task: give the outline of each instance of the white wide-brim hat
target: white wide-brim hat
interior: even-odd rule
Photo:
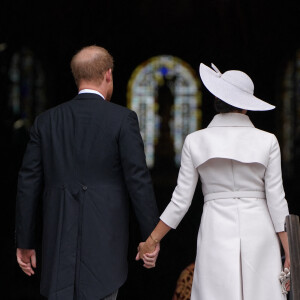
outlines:
[[[235,70],[231,70],[226,72],[222,74],[215,65],[212,64],[212,69],[202,63],[201,62],[199,69],[201,79],[203,83],[210,92],[218,98],[228,104],[238,108],[253,111],[263,111],[270,110],[276,107],[254,96],[254,85],[250,77],[245,73],[241,71]]]

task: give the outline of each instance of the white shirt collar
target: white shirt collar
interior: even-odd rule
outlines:
[[[91,89],[82,89],[84,90],[80,90],[78,94],[87,93],[91,93],[96,94],[100,96],[105,100],[105,97],[99,92],[95,90]]]

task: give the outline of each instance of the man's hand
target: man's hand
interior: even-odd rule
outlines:
[[[146,242],[141,242],[138,248],[138,252],[136,258],[136,260],[138,260],[142,259],[144,262],[144,267],[150,269],[150,268],[154,268],[156,264],[156,260],[157,260],[160,249],[160,243],[156,244],[156,246],[146,244],[148,243]]]
[[[33,275],[34,273],[33,267],[34,268],[36,268],[36,253],[34,249],[23,249],[17,248],[16,254],[17,258],[17,261],[22,270],[29,276]]]

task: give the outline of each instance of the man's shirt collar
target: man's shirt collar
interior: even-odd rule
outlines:
[[[91,93],[96,94],[100,96],[105,100],[105,97],[99,92],[95,90],[91,89],[82,89],[84,90],[80,90],[78,94],[89,93]]]

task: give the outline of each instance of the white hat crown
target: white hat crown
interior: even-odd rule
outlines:
[[[228,71],[222,74],[221,78],[227,82],[233,85],[241,90],[251,94],[253,95],[254,93],[254,84],[250,77],[245,73],[241,71],[235,70],[231,70],[233,71]]]

